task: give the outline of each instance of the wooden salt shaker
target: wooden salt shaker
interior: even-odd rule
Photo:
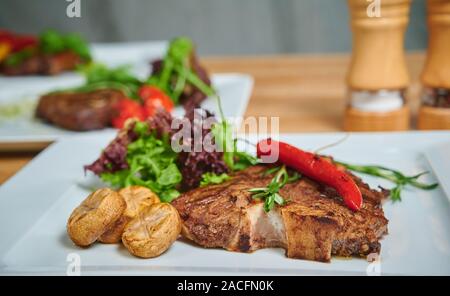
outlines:
[[[422,96],[422,105],[419,110],[418,129],[450,129],[450,0],[427,0],[428,27],[429,35],[427,57],[424,69],[421,76],[424,89]]]
[[[409,78],[404,56],[404,34],[408,23],[411,0],[380,0],[380,16],[369,16],[368,6],[372,4],[366,0],[348,0],[351,17],[351,25],[353,36],[353,44],[351,64],[347,78],[347,82],[349,89],[350,100],[345,112],[344,129],[350,131],[372,131],[405,130],[409,129],[409,109],[404,100],[405,91],[409,83]]]

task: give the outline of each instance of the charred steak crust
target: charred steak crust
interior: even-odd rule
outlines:
[[[39,101],[36,111],[36,117],[63,128],[76,131],[82,131],[100,129],[104,128],[110,125],[113,115],[113,105],[121,99],[126,97],[120,90],[104,89],[87,92],[79,92],[55,93],[42,96]]]
[[[345,206],[341,198],[334,189],[322,186],[311,180],[304,178],[283,187],[279,194],[290,201],[286,206],[277,207],[268,213],[263,212],[262,201],[254,200],[248,191],[250,188],[267,186],[273,176],[263,176],[262,172],[267,168],[262,166],[255,166],[235,174],[231,180],[221,184],[198,188],[185,193],[172,203],[179,212],[183,222],[182,233],[185,237],[204,247],[221,247],[231,251],[248,252],[267,247],[281,247],[285,249],[287,257],[328,262],[332,255],[349,257],[354,256],[363,257],[380,251],[380,238],[387,233],[388,221],[385,217],[380,203],[386,197],[386,192],[372,190],[357,177],[353,176],[363,194],[364,202],[360,211],[353,212]]]

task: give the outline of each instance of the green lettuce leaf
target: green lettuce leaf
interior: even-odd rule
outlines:
[[[182,175],[176,164],[177,155],[172,149],[169,142],[166,138],[162,139],[157,138],[155,134],[149,131],[148,124],[144,122],[137,122],[134,130],[139,138],[128,145],[126,158],[129,168],[111,173],[103,173],[101,176],[102,180],[118,188],[134,185],[144,186],[150,189],[160,196],[160,199],[165,202],[169,202],[178,196],[179,193],[176,188],[182,180]]]

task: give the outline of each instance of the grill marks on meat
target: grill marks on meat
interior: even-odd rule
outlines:
[[[114,115],[114,111],[113,106],[121,99],[126,97],[121,91],[104,89],[88,92],[58,93],[49,94],[41,97],[36,110],[36,116],[50,123],[66,129],[77,131],[82,131],[100,129],[109,126]]]
[[[363,194],[364,202],[362,209],[357,212],[353,212],[345,206],[342,200],[334,189],[322,186],[306,178],[284,186],[279,193],[290,202],[284,207],[276,207],[267,214],[263,209],[263,202],[252,198],[248,190],[255,187],[265,187],[273,176],[263,176],[262,173],[266,168],[262,166],[255,166],[238,173],[229,181],[221,184],[195,189],[181,196],[172,203],[178,210],[183,222],[183,236],[205,247],[221,247],[231,251],[248,252],[267,247],[280,247],[286,249],[287,257],[328,262],[332,255],[345,256],[363,256],[381,251],[379,240],[387,231],[387,221],[380,204],[386,193],[372,190],[358,178],[354,177]]]
[[[281,209],[285,224],[287,233],[295,233],[295,229],[299,227],[303,228],[296,237],[304,235],[309,239],[310,245],[305,248],[301,247],[291,253],[288,247],[288,256],[291,257],[311,259],[321,261],[329,261],[332,254],[346,257],[353,256],[365,256],[371,253],[377,253],[381,250],[379,240],[387,231],[387,222],[380,204],[385,195],[381,192],[362,190],[364,201],[363,206],[359,211],[354,212],[347,208],[338,194],[332,188],[324,188],[316,183],[307,179],[303,179],[298,182],[288,185],[281,190],[281,195],[290,197],[292,202]],[[287,218],[292,216],[297,217],[298,221]],[[307,222],[311,226],[304,226],[303,222]],[[359,178],[357,184],[362,187]]]

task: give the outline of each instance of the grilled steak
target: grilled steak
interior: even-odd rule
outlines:
[[[113,115],[113,107],[116,102],[125,96],[121,91],[104,89],[88,92],[60,93],[49,94],[40,98],[36,111],[36,116],[48,122],[66,129],[77,131],[82,131],[99,129],[104,128],[110,125]]]
[[[0,66],[0,73],[8,76],[27,75],[54,75],[66,71],[75,69],[76,66],[83,63],[83,61],[80,56],[70,51],[67,51],[51,55],[38,53],[28,58],[22,62],[18,65],[6,65],[4,64]]]
[[[273,176],[263,176],[266,167],[255,166],[234,175],[232,179],[224,183],[195,189],[184,194],[174,201],[173,205],[178,209],[183,222],[182,235],[204,247],[221,247],[231,251],[249,252],[268,247],[280,247],[286,249],[287,257],[329,262],[331,255],[346,256],[363,256],[381,251],[379,240],[387,231],[388,220],[384,216],[380,201],[386,196],[386,192],[372,190],[358,178],[354,177],[363,195],[364,203],[360,211],[354,212],[347,208],[335,190],[321,185],[304,177],[293,183],[285,185],[280,191],[281,196],[290,201],[284,206],[275,208],[268,213],[263,211],[263,202],[252,198],[248,191],[250,188],[267,186]]]

